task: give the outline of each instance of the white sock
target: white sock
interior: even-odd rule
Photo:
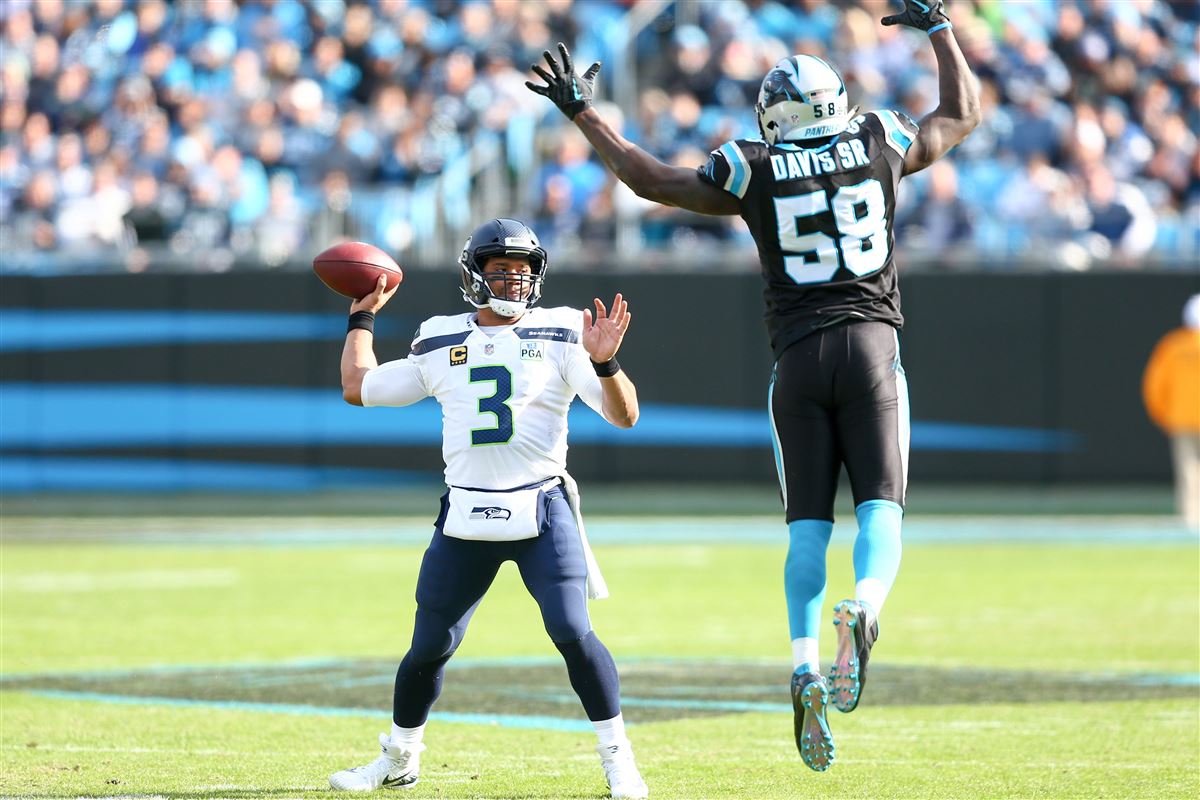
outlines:
[[[410,746],[422,744],[423,735],[425,728],[424,724],[414,728],[407,728],[398,726],[393,721],[390,739],[393,742],[402,746]]]
[[[875,578],[866,578],[856,583],[854,599],[869,606],[869,616],[872,612],[877,619],[888,595],[888,589],[884,582]]]
[[[795,670],[805,665],[808,671],[819,672],[819,654],[818,639],[811,637],[800,637],[792,640],[793,666]]]
[[[625,743],[627,739],[622,715],[618,714],[616,717],[606,720],[592,722],[601,746],[606,747]]]

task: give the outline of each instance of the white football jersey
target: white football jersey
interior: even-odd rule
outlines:
[[[568,307],[532,308],[512,325],[490,335],[479,329],[472,313],[432,317],[420,325],[407,358],[380,365],[365,374],[362,389],[363,406],[405,406],[431,395],[441,405],[446,484],[452,486],[494,490],[509,489],[566,473],[567,411],[576,394],[601,414],[603,390],[581,343],[582,311]]]

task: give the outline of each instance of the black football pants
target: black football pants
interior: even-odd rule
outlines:
[[[833,520],[833,508],[841,465],[846,465],[855,506],[869,500],[887,500],[904,507],[909,445],[909,415],[907,385],[900,359],[897,331],[887,323],[864,321],[843,323],[817,331],[787,348],[776,362],[770,390],[770,410],[777,468],[788,522],[800,519]]]

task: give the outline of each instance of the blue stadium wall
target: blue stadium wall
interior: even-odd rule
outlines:
[[[347,304],[306,273],[235,272],[218,275],[5,276],[0,282],[0,488],[6,494],[66,491],[130,492],[235,490],[292,492],[428,481],[440,473],[440,416],[433,400],[402,410],[353,408],[341,402],[338,368]],[[1169,480],[1168,446],[1146,419],[1140,400],[1141,371],[1157,338],[1177,324],[1185,297],[1200,290],[1200,275],[1177,273],[1104,274],[915,274],[901,281],[907,322],[901,345],[913,405],[912,480],[946,482],[1156,482]],[[545,305],[578,305],[621,289],[628,296],[636,318],[620,359],[639,386],[643,419],[633,431],[617,431],[577,403],[572,412],[570,467],[587,481],[774,481],[765,397],[771,364],[762,319],[761,285],[756,275],[625,274],[613,276],[559,273],[547,281]],[[403,357],[411,334],[425,316],[463,311],[454,271],[409,271],[398,298],[378,322],[377,351],[381,360]]]

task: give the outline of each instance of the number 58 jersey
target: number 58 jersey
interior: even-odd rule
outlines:
[[[845,131],[821,146],[809,148],[788,141],[770,145],[755,139],[731,140],[712,152],[706,165],[698,169],[702,178],[739,199],[742,214],[757,245],[765,286],[768,331],[775,356],[817,329],[849,320],[877,320],[900,328],[903,322],[893,255],[893,225],[897,184],[903,174],[905,154],[915,138],[919,126],[902,113],[886,110],[864,113],[852,119]]]
[[[406,406],[428,396],[437,400],[442,409],[442,442],[446,483],[451,486],[502,491],[566,473],[568,409],[576,395],[601,414],[603,390],[582,344],[582,311],[569,307],[531,308],[513,325],[485,332],[476,325],[473,313],[432,317],[420,325],[407,358],[379,365],[365,374],[362,387],[363,406]]]

